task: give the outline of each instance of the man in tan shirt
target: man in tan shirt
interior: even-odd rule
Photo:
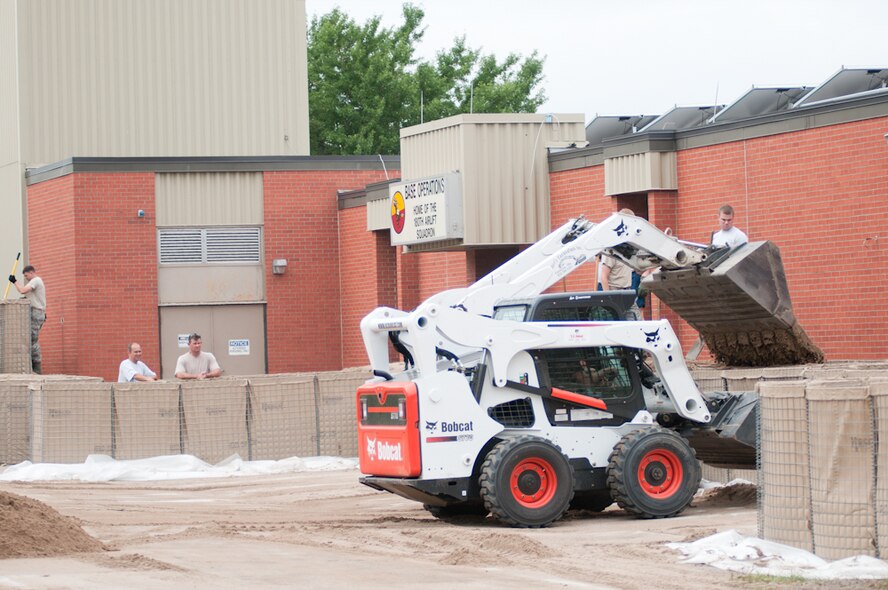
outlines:
[[[8,278],[19,293],[27,298],[30,304],[30,326],[32,370],[38,374],[42,373],[42,357],[38,338],[46,317],[46,293],[43,281],[36,273],[36,269],[32,265],[28,265],[23,268],[23,275],[27,282],[23,286],[18,283],[15,275],[10,274]]]
[[[601,259],[600,276],[599,278],[603,291],[614,290],[625,290],[632,289],[632,270],[629,266],[615,258],[602,254]],[[626,320],[638,320],[642,319],[642,315],[634,299],[632,305],[626,314]],[[625,208],[618,211],[622,214],[635,215],[632,210]]]
[[[179,379],[202,379],[219,377],[222,373],[222,370],[213,354],[202,351],[202,340],[200,335],[196,333],[191,333],[188,338],[189,351],[178,358],[175,373],[175,377]]]

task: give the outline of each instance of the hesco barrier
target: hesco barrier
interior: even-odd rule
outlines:
[[[0,373],[31,373],[30,333],[30,304],[26,299],[0,300]]]
[[[888,362],[871,361],[863,362],[842,361],[825,363],[755,368],[739,368],[704,366],[691,366],[690,370],[700,390],[704,392],[726,391],[730,392],[757,391],[758,384],[800,380],[805,381],[819,379],[863,379],[888,377]],[[737,478],[761,484],[757,470],[725,469],[703,464],[703,478],[712,481],[728,482]]]
[[[214,464],[236,453],[246,460],[274,460],[297,456],[357,456],[357,437],[355,391],[367,378],[366,371],[345,371],[333,373],[269,375],[225,378],[196,382],[165,382],[130,384],[106,383],[99,379],[62,376],[0,375],[0,463],[12,464],[26,461],[60,463],[80,463],[90,454],[103,454],[122,460],[186,453]]]
[[[888,371],[857,371],[854,377],[760,383],[759,462],[759,534],[762,538],[798,547],[826,559],[840,559],[857,555],[888,556]]]
[[[34,435],[31,417],[34,388],[38,388],[45,383],[60,382],[73,384],[78,383],[102,383],[100,378],[57,375],[45,376],[28,374],[2,374],[0,378],[0,463],[12,464],[33,459],[31,441]],[[61,407],[47,409],[46,414],[50,413],[60,421],[68,419],[70,425],[77,425],[73,417],[84,414],[80,409],[73,410]],[[39,411],[46,398],[40,397],[37,401]],[[66,395],[73,402],[77,400],[73,395]],[[62,415],[73,411],[73,415],[69,416]]]
[[[96,378],[64,376],[0,375],[0,463],[39,462],[83,462],[89,454],[106,454],[118,459],[133,459],[189,452],[213,464],[236,453],[247,460],[280,459],[296,456],[357,456],[355,391],[367,378],[367,371],[349,370],[340,372],[233,377],[201,382],[163,382],[140,384],[105,383]],[[692,368],[692,373],[703,391],[758,391],[760,395],[759,470],[725,470],[704,466],[704,478],[724,482],[738,477],[759,483],[759,536],[808,550],[830,560],[864,553],[878,557],[888,554],[888,363],[831,363],[822,365],[742,369]]]

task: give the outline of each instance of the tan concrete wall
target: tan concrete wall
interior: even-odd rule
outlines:
[[[303,0],[152,0],[20,0],[16,2],[22,160],[30,165],[55,162],[73,156],[184,156],[309,155],[305,4]]]

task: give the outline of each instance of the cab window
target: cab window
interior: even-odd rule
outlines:
[[[543,310],[540,315],[540,321],[617,321],[621,319],[613,308],[596,305],[587,305],[589,306],[567,307],[559,308],[553,307]]]
[[[519,322],[524,321],[527,313],[528,305],[511,305],[496,308],[493,318],[499,320],[517,321]]]
[[[629,367],[629,353],[624,347],[602,346],[598,347],[538,350],[535,356],[543,363],[549,384],[554,387],[606,400],[618,400],[630,397],[633,392]]]

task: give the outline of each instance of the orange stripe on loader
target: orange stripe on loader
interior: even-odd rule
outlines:
[[[606,411],[607,407],[605,402],[599,399],[587,396],[556,388],[553,387],[551,395],[554,398]]]

